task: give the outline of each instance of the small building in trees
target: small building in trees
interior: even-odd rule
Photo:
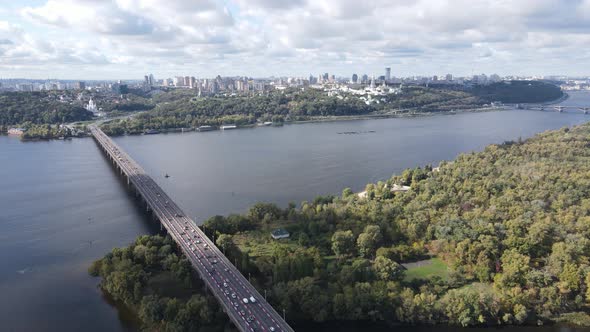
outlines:
[[[26,129],[20,128],[11,128],[8,130],[8,134],[11,135],[15,135],[19,136],[24,134],[25,130]]]
[[[290,237],[290,233],[284,229],[280,228],[278,229],[276,229],[271,232],[271,237],[276,240]]]

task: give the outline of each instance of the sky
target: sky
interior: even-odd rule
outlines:
[[[314,76],[326,72],[347,78],[353,74],[384,75],[384,67],[391,67],[392,76],[443,75],[468,76],[481,73],[507,75],[590,75],[590,0],[230,0],[0,0],[0,78],[115,79],[139,79],[151,72],[159,79],[189,74],[196,77],[233,76],[266,77],[273,76]]]

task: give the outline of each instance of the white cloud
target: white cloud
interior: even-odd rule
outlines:
[[[588,55],[588,42],[590,31],[590,0],[419,0],[411,2],[403,0],[226,0],[49,0],[39,5],[25,5],[20,8],[20,21],[2,22],[2,10],[0,17],[0,68],[39,68],[40,72],[49,70],[44,65],[52,62],[66,76],[69,66],[76,66],[77,73],[92,72],[91,66],[101,66],[107,74],[119,73],[119,77],[135,76],[148,71],[170,76],[185,73],[207,76],[238,73],[250,75],[293,74],[303,75],[310,72],[329,71],[347,75],[353,72],[380,73],[385,66],[392,66],[396,74],[432,74],[442,69],[464,75],[475,69],[479,71],[549,73],[547,68],[572,73],[578,69],[567,53],[576,50],[576,59]]]

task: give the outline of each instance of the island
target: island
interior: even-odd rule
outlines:
[[[558,322],[582,325],[590,324],[587,312],[590,301],[590,165],[590,122],[582,125],[539,134],[532,138],[488,146],[481,152],[464,154],[449,162],[407,170],[384,181],[368,184],[362,196],[347,188],[338,196],[320,196],[311,201],[281,207],[268,203],[257,203],[245,213],[211,217],[201,227],[225,254],[278,311],[284,311],[288,322],[298,331],[314,324],[355,321],[365,324],[439,324],[463,326],[538,325]],[[135,311],[146,330],[223,330],[228,324],[172,242],[163,235],[139,237],[130,247],[115,249],[90,267],[90,274],[101,277],[100,288]]]

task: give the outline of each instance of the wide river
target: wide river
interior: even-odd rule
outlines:
[[[421,166],[455,158],[460,153],[479,151],[488,144],[529,137],[539,132],[590,121],[590,116],[577,111],[553,112],[511,110],[503,111],[424,117],[315,123],[216,132],[119,137],[115,140],[134,157],[191,216],[200,222],[213,215],[243,212],[256,201],[271,201],[282,205],[311,199],[320,194],[337,194],[347,187],[359,192],[367,183],[385,179],[407,167]],[[91,138],[66,141],[22,142],[14,137],[0,136],[0,230],[0,331],[122,331],[135,330],[126,315],[108,302],[97,288],[98,280],[87,276],[87,267],[114,247],[127,245],[138,235],[155,232],[154,225],[146,219]],[[590,93],[574,92],[562,105],[590,106]],[[562,327],[544,327],[533,330],[546,332],[572,330]],[[435,328],[395,328],[404,331],[434,332]],[[436,331],[455,331],[459,328],[437,328]],[[522,331],[528,328],[505,328]],[[350,326],[349,331],[360,331]]]

